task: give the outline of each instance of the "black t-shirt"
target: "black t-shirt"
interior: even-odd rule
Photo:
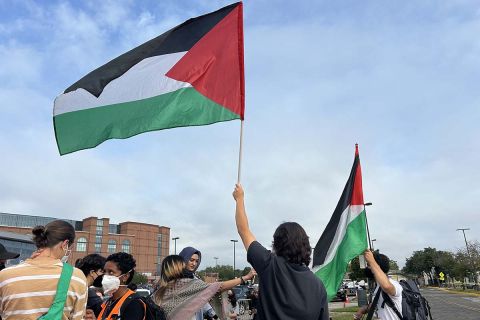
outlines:
[[[326,291],[322,282],[311,272],[307,266],[295,264],[287,262],[284,258],[277,256],[266,249],[258,242],[254,240],[249,247],[247,253],[247,259],[259,275],[259,292],[258,319],[263,320],[329,320],[328,304]]]
[[[135,298],[129,301],[127,305],[121,307],[121,312],[120,317],[112,317],[112,319],[138,320],[143,320],[145,316],[145,308],[143,303],[139,298]],[[107,318],[111,311],[119,301],[119,299],[107,307],[103,315],[103,319]],[[128,302],[123,302],[126,303]]]
[[[96,317],[98,317],[99,313],[101,312],[103,300],[97,295],[95,289],[89,287],[88,292],[87,309],[91,309],[93,310]]]

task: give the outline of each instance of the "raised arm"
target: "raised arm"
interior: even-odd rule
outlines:
[[[255,270],[254,269],[250,269],[252,270],[246,275],[239,278],[237,278],[221,282],[221,283],[220,291],[225,291],[231,289],[236,286],[242,284],[244,284],[244,282],[252,279],[256,274]]]
[[[251,243],[255,241],[255,237],[249,228],[248,220],[245,209],[244,198],[244,191],[241,184],[236,184],[235,188],[233,192],[233,196],[236,202],[236,210],[235,219],[238,232],[247,251]]]
[[[390,281],[387,276],[383,271],[375,260],[373,253],[369,250],[366,250],[364,253],[365,259],[367,262],[371,270],[374,275],[376,281],[385,293],[386,293],[391,296],[395,296],[396,295],[396,291],[395,287]]]

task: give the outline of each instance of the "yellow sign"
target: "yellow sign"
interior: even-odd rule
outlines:
[[[440,272],[439,275],[439,279],[442,281],[444,281],[444,276],[445,276],[443,272]]]

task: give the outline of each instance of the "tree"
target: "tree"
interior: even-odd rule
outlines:
[[[411,257],[406,259],[406,264],[403,270],[406,273],[418,275],[421,275],[423,271],[428,272],[430,271],[432,267],[435,267],[436,273],[442,272],[446,274],[452,274],[455,264],[455,259],[454,255],[450,252],[444,251],[439,251],[434,248],[429,247],[424,249],[421,251],[415,251]]]
[[[132,281],[133,283],[137,285],[144,284],[148,283],[148,277],[140,273],[135,273],[133,278]]]
[[[397,262],[394,260],[390,260],[389,265],[389,269],[392,270],[399,270],[399,268]]]
[[[365,270],[360,268],[359,257],[357,256],[351,261],[349,269],[350,273],[349,278],[355,281],[365,280],[367,279],[365,275]]]
[[[233,267],[229,265],[217,265],[219,266],[211,267],[207,267],[206,269],[199,271],[198,272],[201,277],[204,277],[205,273],[218,273],[219,279],[221,281],[229,280],[234,278],[233,269]],[[243,271],[238,269],[235,270],[235,275],[238,277],[247,273],[244,273],[247,268],[246,267]],[[249,272],[249,268],[247,272],[248,273]]]

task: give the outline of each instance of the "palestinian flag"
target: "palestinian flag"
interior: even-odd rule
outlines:
[[[366,214],[364,204],[362,186],[362,180],[358,146],[356,144],[355,158],[351,172],[340,199],[331,218],[318,242],[315,247],[313,259],[313,271],[322,281],[326,288],[329,300],[335,296],[344,276],[349,263],[352,259],[361,254],[367,249]]]
[[[109,139],[123,139],[148,131],[179,127],[206,125],[218,122],[244,118],[244,74],[243,51],[243,7],[241,2],[230,5],[212,13],[191,19],[155,38],[123,54],[88,74],[65,90],[62,94],[55,99],[54,108],[54,126],[58,148],[61,155],[88,148],[92,148]]]

